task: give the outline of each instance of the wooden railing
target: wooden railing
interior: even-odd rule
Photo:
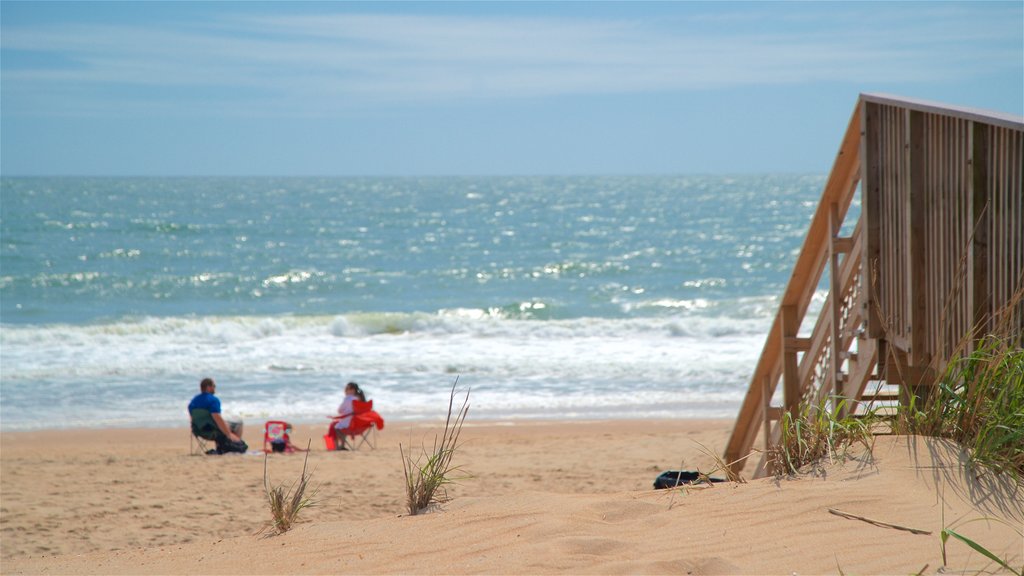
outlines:
[[[946,362],[999,322],[1009,322],[1011,333],[1024,334],[1024,317],[1019,306],[1009,318],[999,315],[1024,287],[1024,118],[878,95],[860,96],[755,370],[723,457],[739,473],[759,435],[767,449],[778,441],[778,421],[785,410],[796,415],[800,403],[838,397],[864,401],[867,382],[904,385],[910,394],[925,395]],[[809,304],[827,269],[829,295],[808,337],[799,335]],[[851,237],[839,236],[856,190],[860,189],[862,210]],[[774,407],[771,402],[781,381],[782,407]],[[767,472],[761,464],[754,475]]]
[[[917,386],[929,386],[969,333],[988,328],[996,313],[1005,307],[1019,286],[1024,265],[1024,197],[1022,185],[1024,131],[1021,120],[878,96],[865,98],[864,215],[869,232],[866,249],[873,285],[865,294],[869,311],[867,330],[872,338],[885,338],[894,351],[887,358],[886,380]]]

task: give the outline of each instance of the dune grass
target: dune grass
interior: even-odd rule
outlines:
[[[911,395],[908,404],[898,407],[893,432],[949,438],[967,449],[972,467],[979,474],[986,470],[1008,475],[1019,485],[1024,485],[1024,274],[1016,290],[1007,303],[992,316],[987,335],[980,335],[973,331],[963,335],[956,346],[951,360],[941,370],[937,383],[924,400]]]
[[[292,528],[297,521],[302,510],[316,505],[317,487],[310,489],[309,484],[311,473],[307,475],[308,452],[308,445],[302,471],[299,478],[289,486],[279,485],[271,488],[267,471],[267,463],[268,455],[265,454],[264,469],[264,487],[269,508],[272,518],[263,531],[272,531],[277,534],[283,534]]]
[[[451,390],[445,426],[440,439],[436,435],[432,447],[429,451],[423,445],[421,454],[414,459],[411,452],[407,453],[401,443],[399,447],[403,462],[407,507],[410,515],[415,515],[428,511],[431,505],[448,501],[444,487],[466,476],[456,476],[461,473],[461,468],[453,464],[454,456],[460,445],[459,441],[460,433],[468,411],[469,390],[467,389],[461,406],[456,413],[454,406],[458,378],[456,378]]]
[[[898,410],[895,428],[896,433],[925,435],[949,438],[967,449],[971,463],[977,473],[987,470],[1000,474],[1007,474],[1019,484],[1024,485],[1024,351],[1018,341],[990,334],[979,341],[971,353],[950,362],[930,397],[923,401],[915,399]]]
[[[830,461],[844,457],[847,449],[854,444],[861,444],[871,452],[874,437],[872,431],[873,415],[861,416],[843,415],[848,401],[844,398],[833,396],[821,400],[817,405],[805,400],[799,405],[797,417],[785,411],[779,421],[780,441],[767,452],[766,459],[767,468],[778,477],[797,474],[804,466],[815,465],[826,459]]]

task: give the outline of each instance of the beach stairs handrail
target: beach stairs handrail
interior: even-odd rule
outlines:
[[[857,230],[851,238],[839,235],[859,182],[861,133],[860,106],[854,109],[831,172],[768,335],[723,457],[737,473],[741,470],[757,436],[762,433],[767,448],[773,443],[779,418],[787,410],[794,416],[808,388],[807,380],[825,378],[817,389],[843,391],[845,380],[840,374],[839,365],[845,360],[865,367],[871,360],[859,349],[855,357],[845,349],[837,353],[830,342],[852,342],[851,334],[859,334],[861,312],[856,305],[859,292],[859,256],[855,253]],[[811,337],[801,336],[798,331],[827,266],[832,271],[829,295]],[[771,403],[780,380],[783,385],[782,407],[774,408]],[[835,298],[834,294],[845,294],[842,300]],[[871,373],[870,367],[859,372]]]
[[[760,435],[767,453],[779,440],[779,421],[787,411],[795,417],[803,401],[828,404],[844,398],[844,415],[862,412],[865,406],[885,406],[927,396],[947,362],[966,351],[998,322],[1007,322],[1018,335],[1024,334],[1024,306],[1005,312],[1024,288],[1024,118],[882,95],[860,95],[755,369],[723,457],[739,474]],[[827,269],[829,294],[809,335],[800,335],[801,324]],[[859,188],[863,206],[851,236],[842,237],[844,219]],[[763,457],[753,475],[768,474]],[[781,406],[772,405],[781,382]]]
[[[801,401],[812,387],[819,396],[829,393],[857,395],[863,383],[850,381],[857,390],[849,390],[840,366],[855,367],[854,373],[865,381],[872,368],[873,350],[862,342],[855,353],[850,353],[850,346],[861,332],[862,312],[859,305],[860,281],[860,227],[849,237],[840,236],[845,218],[856,192],[860,174],[860,106],[853,113],[796,263],[783,295],[725,451],[725,458],[738,473],[759,434],[764,437],[766,452],[777,436],[777,421],[786,410],[795,416]],[[800,335],[800,328],[826,268],[830,273],[829,292],[810,337]],[[780,381],[782,385],[782,406],[777,408],[770,404]]]

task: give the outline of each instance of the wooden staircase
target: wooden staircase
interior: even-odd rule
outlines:
[[[779,441],[779,420],[787,410],[796,418],[801,402],[828,403],[843,397],[845,412],[856,414],[867,406],[889,406],[926,393],[964,339],[983,335],[1024,284],[1024,118],[879,95],[861,95],[856,105],[743,402],[723,457],[739,474],[759,437],[766,451]],[[827,277],[828,296],[808,335],[801,332],[812,297]],[[842,236],[844,221],[859,190],[862,208],[850,235]],[[1019,310],[1008,320],[1024,335],[1024,314]],[[755,477],[765,474],[764,457],[754,472]],[[781,382],[781,405],[772,404]]]

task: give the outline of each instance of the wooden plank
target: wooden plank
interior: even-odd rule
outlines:
[[[772,421],[780,419],[782,413],[781,409],[772,407],[771,402],[772,397],[771,384],[768,378],[762,379],[762,387],[763,425],[764,449],[766,453],[772,448],[771,441],[771,425]]]
[[[908,98],[880,93],[862,93],[860,97],[861,101],[893,106],[923,112],[950,116],[1020,131],[1024,131],[1024,117],[1007,113],[938,103],[925,100]]]
[[[899,391],[887,391],[883,392],[879,392],[869,393],[862,395],[860,400],[867,403],[872,402],[893,401],[897,401],[900,399],[901,395]]]
[[[990,280],[989,288],[990,292],[989,319],[994,314],[1003,300],[1002,278],[1000,272],[1003,268],[1002,245],[1000,241],[1001,236],[1002,200],[1001,185],[1005,177],[1004,164],[999,156],[997,151],[1002,149],[1004,130],[992,129],[993,138],[990,162],[995,177],[988,192],[992,195],[989,207],[991,214],[990,227],[990,264],[989,268]]]
[[[797,352],[783,350],[781,359],[782,366],[783,402],[783,408],[791,413],[795,419],[798,415],[801,392],[799,377],[799,368]],[[780,328],[782,338],[784,339],[796,336],[799,329],[800,322],[796,305],[783,305],[780,310],[781,323]]]
[[[940,185],[930,192],[934,197],[934,203],[937,208],[934,218],[934,226],[941,231],[939,244],[929,251],[928,257],[931,264],[939,267],[938,283],[932,285],[926,281],[922,282],[922,289],[931,293],[932,299],[919,308],[925,312],[919,312],[912,304],[911,314],[915,315],[935,311],[941,301],[948,295],[952,272],[949,268],[949,259],[951,240],[949,224],[949,216],[951,212],[947,190],[949,174],[949,155],[945,145],[945,131],[949,125],[948,118],[935,117],[936,134],[932,135],[933,141],[928,144],[935,149],[937,158],[933,167],[925,166],[922,170],[935,171]],[[936,332],[941,333],[941,328],[937,318],[928,317],[921,322],[927,322],[930,328],[937,328]],[[919,322],[916,330],[912,332],[912,340],[932,333],[931,329],[924,335],[920,334],[920,330],[925,324]],[[917,359],[920,354],[920,349],[914,349],[909,356],[911,364],[918,365]],[[925,346],[925,342],[919,342],[922,350]],[[929,118],[935,116],[928,113]],[[936,340],[942,340],[939,335]]]
[[[812,339],[805,337],[784,337],[784,351],[789,352],[806,352],[811,349]]]
[[[973,262],[971,257],[973,249],[973,224],[971,170],[973,121],[962,121],[958,123],[960,127],[959,182],[958,180],[959,191],[958,196],[960,208],[959,229],[961,255],[960,296],[958,300],[958,316],[960,320],[958,335],[961,340],[966,340],[970,348],[970,339],[973,333],[974,313],[970,297],[973,281]],[[943,355],[948,358],[950,354]]]
[[[1001,240],[1005,237],[1003,223],[1005,216],[1004,198],[1005,194],[1003,190],[1007,175],[1006,163],[999,153],[1006,148],[1006,131],[997,129],[994,133],[996,137],[995,144],[992,154],[992,160],[995,165],[996,178],[991,191],[993,195],[991,206],[993,210],[992,221],[993,226],[991,239],[992,259],[990,270],[993,276],[990,286],[992,301],[990,308],[990,321],[998,309],[1007,298],[1005,288],[1004,271],[1006,266],[1005,245]]]
[[[928,139],[928,144],[925,148],[925,165],[921,169],[922,174],[926,179],[923,188],[929,192],[921,198],[925,229],[927,236],[925,240],[929,246],[939,246],[945,241],[944,230],[940,223],[943,208],[940,188],[942,179],[941,171],[945,164],[941,147],[934,144],[941,140],[942,118],[929,114],[924,117],[925,129],[924,137]],[[924,295],[927,299],[926,310],[933,310],[937,295],[942,292],[939,287],[945,280],[942,257],[945,251],[940,249],[928,250],[928,260],[925,265],[927,280],[922,284],[928,287]]]
[[[912,110],[909,115],[909,173],[907,201],[908,224],[907,239],[908,252],[907,256],[908,306],[908,329],[910,333],[910,345],[907,350],[910,366],[925,366],[930,360],[930,352],[926,343],[929,322],[926,291],[927,285],[925,273],[927,268],[928,255],[925,237],[925,197],[927,193],[925,175],[924,113]]]
[[[865,224],[865,232],[862,238],[864,264],[862,268],[862,284],[867,333],[872,338],[881,337],[884,331],[880,314],[880,307],[878,287],[875,280],[881,271],[880,265],[881,227],[881,174],[879,156],[880,134],[878,105],[862,99],[860,106],[862,110],[861,169],[862,220]]]
[[[829,213],[830,218],[829,267],[831,302],[829,309],[823,310],[822,314],[831,313],[831,348],[829,360],[829,377],[833,384],[834,393],[839,396],[843,396],[840,351],[843,350],[840,330],[843,299],[845,292],[841,283],[840,252],[835,250],[835,239],[839,234],[843,222],[839,215],[838,205],[832,203]]]
[[[834,237],[832,240],[832,251],[839,254],[852,252],[853,247],[853,242],[851,237]]]

